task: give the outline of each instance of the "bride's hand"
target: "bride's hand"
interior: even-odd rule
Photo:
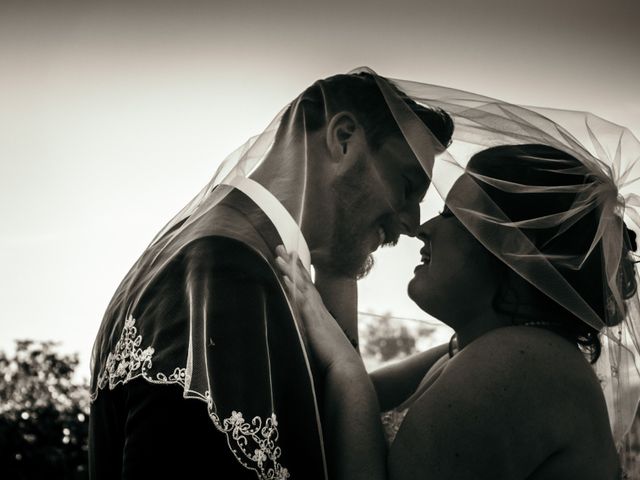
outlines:
[[[289,255],[282,246],[277,246],[276,251],[276,264],[284,276],[285,284],[299,311],[315,358],[322,370],[328,370],[335,366],[342,368],[352,365],[361,365],[361,360],[358,354],[336,321],[327,309],[309,274],[295,254]]]

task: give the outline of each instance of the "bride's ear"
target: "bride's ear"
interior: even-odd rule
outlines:
[[[354,116],[349,112],[344,111],[336,114],[331,118],[328,124],[326,140],[328,149],[332,157],[336,161],[340,161],[360,142],[363,135],[362,128]]]

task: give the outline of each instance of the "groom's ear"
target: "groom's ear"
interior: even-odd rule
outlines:
[[[328,123],[326,140],[328,149],[332,157],[335,161],[339,161],[351,152],[364,137],[363,129],[352,113],[345,111],[335,114]]]

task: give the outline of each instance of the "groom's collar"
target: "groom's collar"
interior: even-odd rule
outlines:
[[[297,223],[286,209],[272,193],[259,183],[249,178],[237,176],[235,178],[223,180],[220,184],[232,186],[246,195],[260,208],[269,219],[276,229],[288,253],[296,252],[305,268],[310,272],[311,260],[309,248],[303,235]]]

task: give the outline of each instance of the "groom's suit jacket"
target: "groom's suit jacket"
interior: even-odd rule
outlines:
[[[109,359],[100,371],[94,371],[100,388],[91,405],[90,430],[90,473],[92,479],[121,478],[195,478],[196,474],[209,478],[254,479],[258,478],[327,479],[317,392],[303,338],[274,260],[274,249],[282,240],[273,224],[250,198],[235,189],[207,215],[208,234],[185,246],[146,290],[144,295],[128,319],[123,324],[124,308],[117,308],[105,317],[101,331],[116,329],[117,344],[110,345]],[[176,369],[157,375],[148,373],[159,364],[175,365]],[[206,344],[188,347],[193,338],[203,338]],[[192,336],[194,329],[202,329],[203,335]]]

